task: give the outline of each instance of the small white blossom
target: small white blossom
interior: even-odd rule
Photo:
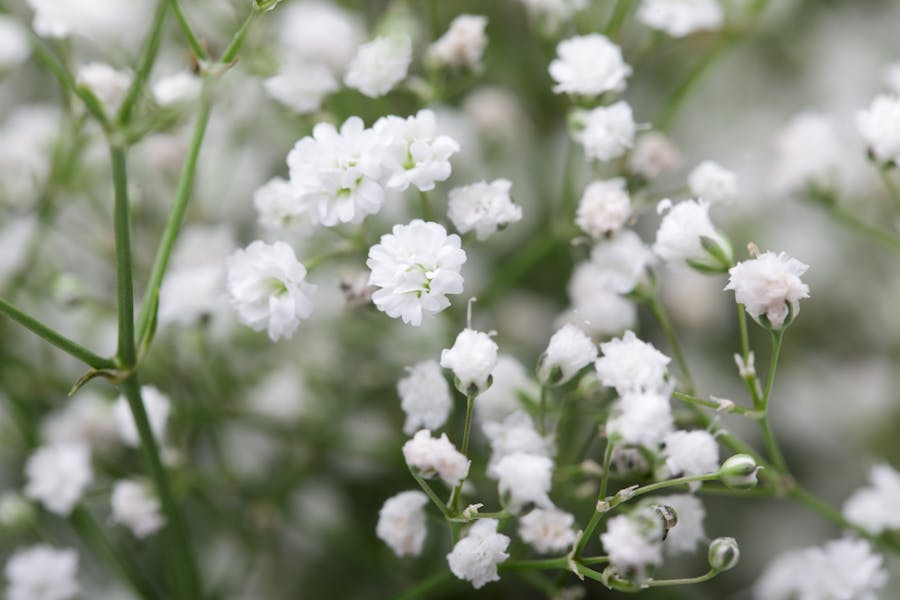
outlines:
[[[389,545],[398,557],[409,556],[417,556],[421,553],[427,533],[425,509],[429,498],[419,490],[412,490],[399,493],[385,501],[379,512],[379,516],[376,528],[376,536]]]
[[[132,82],[132,74],[128,71],[116,69],[107,64],[93,62],[79,68],[76,77],[76,83],[89,89],[100,101],[108,113],[117,110]]]
[[[588,158],[604,161],[619,157],[633,146],[636,126],[630,106],[623,100],[609,106],[596,108],[590,111],[579,110],[574,113],[574,120],[577,128],[573,134],[574,139],[582,145]]]
[[[595,275],[598,279],[598,284],[610,290],[620,294],[626,294],[631,292],[647,279],[647,272],[657,261],[656,257],[650,249],[633,230],[624,230],[619,233],[609,240],[598,243],[591,252],[591,263],[595,268]]]
[[[460,332],[451,348],[442,350],[440,362],[441,366],[452,370],[456,379],[458,388],[468,394],[473,389],[477,393],[489,387],[489,379],[498,359],[498,347],[488,334],[467,328]]]
[[[351,59],[364,39],[365,29],[363,21],[359,14],[347,10],[334,3],[321,0],[306,0],[301,2],[286,2],[278,7],[278,20],[280,24],[278,35],[279,41],[285,48],[284,55],[303,63],[324,65],[335,73],[340,73]]]
[[[738,189],[737,182],[737,175],[713,161],[708,160],[701,163],[690,172],[688,179],[688,184],[692,195],[714,204],[731,202],[736,197]]]
[[[673,37],[682,37],[701,30],[715,30],[721,28],[724,17],[722,9],[717,0],[644,0],[638,12],[638,18],[644,25],[664,32]]]
[[[634,302],[628,300],[606,286],[606,270],[590,261],[586,261],[577,265],[568,284],[568,294],[573,307],[564,317],[564,321],[577,325],[592,336],[605,336],[614,335],[635,326],[637,319],[637,310]]]
[[[718,445],[713,435],[703,429],[693,431],[674,431],[666,436],[664,453],[666,470],[670,476],[688,476],[708,474],[717,472],[719,468],[719,462]],[[700,487],[700,482],[691,482],[691,489],[695,490]]]
[[[451,571],[457,578],[470,581],[475,589],[479,589],[489,582],[500,580],[497,570],[497,565],[505,561],[510,556],[506,551],[511,540],[507,536],[497,533],[497,527],[499,523],[496,519],[480,519],[471,526],[464,537],[458,542],[447,556],[448,563]]]
[[[810,184],[827,187],[833,184],[843,162],[843,147],[838,137],[833,120],[827,116],[815,113],[803,113],[793,118],[781,132],[776,141],[775,171],[773,175],[773,187],[778,191],[793,191]]]
[[[651,509],[645,508],[634,511],[631,515],[620,515],[609,519],[606,532],[601,534],[600,538],[612,565],[623,574],[634,572],[637,580],[643,580],[648,567],[662,565],[662,538],[664,530],[660,519]]]
[[[519,0],[525,7],[530,17],[538,21],[541,25],[543,30],[551,33],[557,31],[563,23],[571,19],[575,13],[586,8],[589,4],[588,0]]]
[[[132,480],[121,480],[116,482],[111,496],[112,520],[131,529],[135,536],[139,538],[144,538],[160,529],[165,524],[165,519],[160,512],[160,502],[151,492],[145,483]]]
[[[887,464],[875,465],[871,470],[869,477],[872,485],[858,489],[846,500],[842,508],[842,513],[849,521],[862,527],[873,534],[879,534],[885,531],[900,531],[900,482],[900,473]]]
[[[650,505],[654,504],[670,506],[676,513],[677,521],[675,525],[669,529],[663,544],[664,550],[669,554],[679,554],[693,552],[696,548],[697,544],[705,538],[704,521],[706,512],[700,499],[691,494],[674,494],[665,496],[654,496],[646,499],[644,503]]]
[[[26,28],[12,17],[0,14],[0,70],[15,68],[27,60],[31,52],[31,48]]]
[[[41,439],[50,444],[85,442],[95,449],[105,447],[117,440],[118,436],[113,416],[112,403],[105,397],[88,388],[81,390],[64,405],[46,417],[41,423]]]
[[[354,57],[348,66],[344,79],[345,84],[369,97],[376,98],[386,94],[405,78],[412,59],[412,44],[410,38],[405,36],[380,37],[359,47]]]
[[[799,299],[809,298],[809,287],[801,281],[800,277],[810,267],[784,253],[766,252],[753,259],[740,262],[729,270],[729,282],[724,290],[734,290],[736,302],[744,305],[749,315],[757,321],[765,317],[773,329],[780,329],[789,315],[793,318],[799,311]]]
[[[487,24],[487,17],[480,15],[461,14],[452,21],[448,30],[430,46],[427,53],[428,59],[436,64],[459,68],[460,67],[479,68],[484,51],[488,41],[485,32]]]
[[[290,182],[279,177],[275,177],[256,189],[253,195],[253,203],[258,215],[258,220],[261,225],[273,229],[285,229],[300,222],[307,220],[308,205],[301,202],[295,189]]]
[[[426,360],[418,363],[409,369],[409,374],[398,381],[397,388],[401,401],[401,407],[406,415],[404,433],[410,435],[422,427],[432,430],[438,429],[445,423],[452,407],[451,392],[439,364],[433,360]]]
[[[629,166],[634,172],[643,176],[648,179],[654,179],[679,167],[682,161],[682,157],[678,149],[666,135],[657,131],[651,131],[639,136],[629,157]]]
[[[523,394],[533,397],[537,397],[538,387],[525,368],[517,359],[509,355],[501,353],[491,374],[493,381],[491,387],[481,393],[475,405],[476,418],[484,425],[491,422],[501,422],[510,415],[521,410],[522,406],[518,394]]]
[[[164,441],[169,416],[171,411],[171,403],[168,397],[153,386],[147,385],[141,387],[141,396],[153,436],[159,444]],[[119,436],[124,443],[135,448],[140,445],[140,437],[128,402],[125,397],[120,395],[117,399],[113,409],[113,415]]]
[[[477,127],[480,133],[490,140],[508,140],[515,139],[521,135],[521,125],[524,118],[522,106],[518,97],[508,89],[496,86],[482,85],[467,94],[462,107],[466,115]]]
[[[708,214],[710,205],[703,201],[687,200],[679,203],[667,211],[660,224],[653,247],[654,252],[664,260],[672,262],[688,261],[718,269],[723,266],[702,246],[701,237],[706,237],[713,241],[729,260],[732,253],[730,244],[713,226]]]
[[[618,439],[625,444],[642,446],[653,449],[659,446],[673,428],[674,423],[668,398],[657,393],[627,393],[621,397],[614,407],[613,413],[607,421],[606,428],[608,435]]]
[[[67,443],[39,447],[26,461],[25,471],[27,481],[24,492],[26,496],[42,503],[48,510],[61,516],[68,516],[79,501],[93,478],[90,447],[83,443]]]
[[[316,111],[321,107],[323,99],[328,95],[338,90],[339,85],[331,70],[325,66],[317,64],[290,63],[281,67],[277,74],[264,80],[263,86],[267,94],[275,100],[298,114],[308,114]]]
[[[609,180],[592,182],[585,189],[578,206],[575,221],[576,225],[593,238],[608,236],[622,228],[631,216],[631,200],[624,178],[614,178]]]
[[[412,439],[408,440],[403,447],[404,457],[408,465],[418,470],[423,477],[430,477],[436,474],[449,486],[453,487],[468,475],[470,463],[463,454],[459,452],[449,440],[446,434],[442,434],[439,438],[432,438],[430,430],[424,429],[417,432]]]
[[[857,114],[857,127],[862,138],[876,159],[883,163],[893,163],[900,162],[900,97],[893,95],[882,95],[875,97],[868,109],[861,111]]]
[[[58,550],[48,545],[41,544],[18,550],[7,561],[5,567],[5,576],[9,583],[6,592],[6,600],[71,600],[79,591],[79,585],[77,581],[78,555],[75,549]]]
[[[436,182],[445,180],[450,176],[452,168],[449,160],[460,148],[458,143],[448,136],[438,134],[435,114],[432,110],[424,109],[405,119],[393,115],[380,118],[372,127],[377,138],[386,148],[382,159],[385,170],[386,186],[391,189],[405,190],[412,184],[420,191],[428,191],[434,189]]]
[[[269,245],[257,239],[245,249],[239,249],[227,258],[227,292],[240,321],[255,331],[267,330],[269,336],[272,341],[291,337],[302,319],[308,318],[312,314],[313,306],[310,296],[316,287],[305,281],[306,269],[297,259],[292,248],[288,244],[278,241]]]
[[[556,84],[552,90],[556,93],[564,93],[594,96],[613,91],[618,92],[625,90],[626,79],[632,72],[631,68],[624,62],[620,48],[603,35],[595,33],[582,36],[578,36],[561,41],[557,47],[557,57],[549,64],[549,71]]]
[[[148,2],[112,2],[108,0],[81,0],[74,2],[67,0],[27,0],[28,5],[34,10],[33,27],[36,34],[42,37],[66,38],[72,35],[82,36],[98,48],[113,44],[117,47],[132,41],[145,33],[146,24],[150,21],[152,4]]]
[[[446,295],[463,293],[463,279],[460,271],[467,258],[458,235],[450,234],[439,224],[416,219],[408,225],[395,225],[391,234],[386,234],[381,237],[380,243],[370,248],[366,264],[371,271],[368,284],[379,288],[372,294],[372,299],[378,309],[393,318],[400,317],[405,323],[415,326],[421,325],[423,313],[436,314],[451,305]]]
[[[562,384],[568,381],[573,377],[583,368],[594,361],[597,357],[597,348],[592,340],[579,328],[571,324],[566,324],[553,334],[545,351],[538,362],[538,376],[544,383]],[[558,377],[553,376],[558,369]]]
[[[541,455],[518,452],[503,457],[495,466],[492,471],[497,475],[499,492],[501,497],[508,496],[507,507],[512,513],[518,513],[524,507],[532,504],[547,509],[553,505],[548,495],[552,484],[552,476],[554,464],[551,459]]]
[[[566,551],[575,542],[576,534],[573,527],[574,523],[574,516],[555,507],[549,508],[536,508],[519,519],[519,535],[522,539],[539,553],[544,554]]]
[[[499,229],[522,219],[522,208],[513,203],[510,197],[511,181],[504,179],[497,179],[490,183],[483,181],[452,189],[449,194],[448,217],[460,233],[466,233],[474,230],[479,240],[487,239]]]
[[[200,95],[202,84],[201,79],[192,73],[185,71],[181,71],[157,80],[152,87],[152,93],[155,100],[158,105],[165,107],[193,100]]]
[[[522,411],[518,411],[508,416],[503,421],[484,423],[483,428],[484,434],[488,439],[492,451],[490,460],[487,470],[487,475],[494,479],[498,479],[497,465],[506,457],[514,454],[521,453],[551,457],[554,452],[552,442],[537,431],[530,416]]]
[[[619,395],[636,392],[667,393],[671,387],[668,378],[667,366],[671,359],[652,345],[637,338],[633,331],[627,331],[622,338],[614,339],[599,345],[603,354],[595,363],[597,373],[603,385],[615,388]]]

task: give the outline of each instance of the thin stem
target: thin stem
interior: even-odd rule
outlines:
[[[673,327],[659,298],[655,290],[648,300],[648,306],[659,324],[666,338],[681,373],[684,378],[684,383],[688,392],[692,394],[695,388],[689,369]]]
[[[182,30],[194,54],[198,60],[207,61],[208,57],[203,47],[196,37],[185,16],[179,4],[178,0],[169,0],[170,4]]]
[[[498,565],[498,571],[502,571],[541,570],[564,569],[568,568],[568,557],[559,557],[557,558],[540,559],[532,560],[510,561]]]
[[[632,0],[618,0],[615,6],[608,22],[604,28],[603,33],[609,37],[614,38],[623,24],[629,13],[633,3]]]
[[[113,369],[118,366],[113,360],[102,357],[85,348],[79,344],[51,328],[40,321],[21,311],[3,299],[0,299],[0,311],[45,340],[95,369]]]
[[[600,486],[598,496],[598,501],[606,498],[612,457],[614,449],[614,444],[608,440],[604,453]]]
[[[719,412],[739,414],[751,418],[757,419],[762,417],[762,413],[745,407],[736,405],[732,403],[725,404],[711,400],[706,400],[684,393],[675,391],[672,395],[677,399],[689,404],[711,408]]]
[[[778,330],[771,333],[772,341],[772,351],[770,359],[770,363],[766,381],[765,388],[762,400],[762,406],[763,410],[767,410],[771,392],[773,386],[778,360],[779,360],[783,336],[783,330]]]
[[[229,64],[234,61],[243,43],[250,26],[256,16],[258,11],[254,8],[250,12],[234,35],[220,58],[220,63]]]
[[[889,231],[868,223],[860,219],[855,215],[836,205],[825,205],[830,214],[839,221],[858,231],[895,250],[900,250],[900,237]]]
[[[467,393],[467,399],[465,423],[461,450],[462,454],[468,458],[468,450],[470,435],[472,416],[475,394]]]
[[[130,211],[127,187],[127,176],[125,150],[121,147],[113,145],[110,147],[114,194],[114,218],[117,288],[118,324],[118,346],[117,357],[121,365],[126,369],[134,368],[136,361],[134,330],[132,264],[130,238]]]
[[[145,47],[133,80],[119,109],[118,120],[120,124],[127,124],[130,120],[134,106],[148,78],[156,58],[160,44],[169,0],[159,0],[150,29]]]
[[[409,469],[411,474],[423,491],[439,509],[444,517],[449,520],[453,518],[453,516],[428,483],[421,477],[410,467]]]
[[[743,304],[737,303],[738,319],[741,343],[741,354],[744,366],[748,366],[750,354],[749,343],[749,338],[745,308]],[[762,400],[760,396],[760,392],[758,379],[755,373],[749,373],[741,375],[749,391],[753,405],[757,409],[762,409]]]
[[[90,114],[105,128],[108,123],[104,108],[98,99],[89,89],[78,85],[66,67],[59,63],[41,39],[32,34],[31,38],[34,55],[59,80],[61,84],[73,94],[81,99]]]
[[[593,533],[608,511],[608,507],[601,507],[601,503],[605,502],[609,477],[609,474],[614,445],[610,440],[607,440],[607,444],[605,448],[600,486],[595,507],[595,510],[577,542],[573,552],[574,559],[578,559]]]
[[[432,220],[432,214],[429,197],[427,193],[423,191],[419,190],[418,195],[419,195],[420,203],[422,214],[424,220],[428,221]]]
[[[540,386],[539,399],[539,412],[538,425],[539,433],[543,436],[546,432],[546,413],[548,390],[548,386],[543,384]]]
[[[656,491],[662,489],[686,484],[696,482],[715,480],[719,479],[719,474],[718,472],[706,474],[687,476],[671,479],[646,485],[633,490],[626,501],[632,498]]]
[[[707,581],[715,577],[720,572],[713,569],[703,575],[691,578],[666,579],[664,580],[650,580],[646,583],[648,587],[657,587],[674,586],[695,584]]]
[[[891,167],[881,166],[878,169],[879,174],[883,183],[896,207],[900,209],[900,192],[891,178],[890,172]]]

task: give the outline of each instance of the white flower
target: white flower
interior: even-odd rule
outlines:
[[[577,128],[573,134],[574,139],[583,145],[586,156],[590,159],[605,161],[619,157],[632,147],[636,128],[631,108],[625,101],[619,101],[609,106],[596,108],[590,111],[579,110],[574,113],[574,119]]]
[[[334,3],[317,0],[307,0],[302,2],[287,2],[278,7],[278,18],[280,22],[279,41],[285,48],[284,55],[303,63],[324,65],[336,73],[341,72],[353,56],[364,37],[364,24],[360,16],[344,9]]]
[[[152,94],[157,104],[164,107],[190,101],[198,97],[201,91],[202,85],[201,79],[192,73],[185,71],[181,71],[160,79],[152,86]]]
[[[9,585],[6,590],[6,600],[68,600],[75,597],[79,590],[77,579],[78,555],[74,549],[57,550],[48,545],[41,544],[18,550],[10,557],[5,566],[5,575]]]
[[[310,297],[315,287],[305,281],[306,269],[297,259],[292,249],[288,244],[278,241],[271,245],[257,240],[244,249],[239,249],[227,258],[227,288],[231,301],[240,321],[255,331],[267,330],[271,340],[276,341],[282,338],[290,338],[301,320],[309,317],[314,309]]]
[[[679,167],[682,161],[681,155],[678,149],[668,137],[659,131],[651,131],[638,137],[629,158],[629,166],[632,171],[649,179],[654,179]]]
[[[583,368],[594,361],[597,357],[597,348],[591,339],[579,328],[571,324],[566,324],[553,334],[545,351],[539,360],[538,367],[538,376],[544,383],[562,384],[568,381]],[[558,369],[558,375],[553,374]]]
[[[458,334],[453,346],[449,349],[442,350],[440,363],[442,367],[452,369],[459,389],[468,395],[474,389],[476,394],[489,387],[489,379],[498,359],[498,347],[488,334],[467,328]]]
[[[309,392],[305,387],[299,371],[291,363],[267,374],[258,384],[249,390],[244,400],[246,408],[254,414],[259,415],[274,422],[293,422],[314,410],[312,404]]]
[[[116,2],[108,0],[81,0],[74,2],[67,0],[27,0],[34,12],[33,27],[36,33],[42,37],[65,38],[73,34],[84,37],[97,47],[103,47],[107,44],[113,44],[117,47],[142,38],[146,24],[150,22],[152,2]]]
[[[493,382],[491,386],[480,394],[475,405],[476,416],[481,423],[485,425],[490,422],[501,422],[512,414],[523,409],[518,394],[523,394],[536,398],[538,393],[538,386],[530,377],[524,366],[515,358],[506,354],[499,354],[497,363],[491,374]]]
[[[25,470],[27,482],[24,492],[30,498],[41,502],[48,510],[61,516],[68,516],[79,501],[93,478],[90,447],[83,443],[66,443],[39,447],[27,460]]]
[[[475,69],[480,67],[481,59],[488,41],[485,32],[488,20],[486,16],[479,15],[461,14],[452,21],[448,30],[429,47],[427,54],[429,60],[439,65],[445,65],[453,67],[469,67]]]
[[[734,290],[736,302],[744,305],[749,315],[757,321],[765,317],[773,329],[780,329],[790,313],[792,319],[799,311],[799,299],[809,298],[809,287],[801,281],[800,277],[810,267],[784,253],[766,252],[753,259],[740,262],[729,270],[729,282],[724,290]]]
[[[496,519],[479,519],[469,529],[465,536],[458,542],[447,556],[448,563],[451,571],[457,578],[470,581],[475,589],[479,589],[489,582],[500,580],[496,567],[510,556],[506,551],[511,540],[507,536],[497,533],[497,527],[499,523]]]
[[[160,513],[160,502],[151,492],[145,483],[132,480],[121,480],[116,482],[111,496],[112,516],[113,521],[130,528],[137,538],[144,538],[160,529],[165,524],[165,519]]]
[[[430,477],[436,474],[449,486],[455,486],[468,475],[470,462],[449,440],[446,434],[442,434],[440,438],[432,438],[430,430],[424,429],[419,431],[403,445],[403,454],[408,465],[415,468],[424,477]]]
[[[549,68],[550,75],[557,82],[552,91],[559,93],[578,94],[588,96],[595,96],[611,91],[620,92],[625,89],[626,79],[632,72],[631,68],[624,62],[620,48],[603,35],[595,33],[582,36],[578,36],[561,41],[557,47],[557,58],[550,63]]]
[[[577,209],[575,224],[594,239],[609,235],[622,228],[631,216],[631,200],[624,178],[615,178],[609,180],[592,182],[585,189]]]
[[[673,37],[683,37],[699,30],[715,30],[721,28],[724,17],[722,9],[717,0],[644,0],[638,12],[638,18],[644,25],[664,32]]]
[[[688,476],[708,474],[717,472],[719,468],[718,444],[712,434],[704,430],[696,430],[694,431],[675,431],[668,434],[665,438],[665,448],[664,453],[666,469],[671,476]],[[691,482],[691,489],[695,490],[700,487],[700,482]]]
[[[597,373],[603,385],[615,388],[619,395],[636,392],[661,393],[668,393],[671,386],[668,380],[667,366],[671,359],[656,349],[653,345],[638,339],[632,331],[627,331],[622,338],[611,340],[600,345],[603,354],[595,363]]]
[[[875,465],[871,470],[869,477],[872,485],[858,489],[847,499],[842,508],[842,513],[849,521],[862,527],[873,534],[879,534],[886,530],[895,531],[900,531],[900,477],[900,473],[887,464]]]
[[[417,556],[421,553],[427,533],[425,512],[424,508],[428,501],[428,497],[420,491],[412,490],[399,493],[385,501],[379,512],[379,517],[376,527],[376,533],[377,537],[387,543],[398,557],[409,556]]]
[[[449,160],[452,155],[459,151],[459,144],[447,135],[438,135],[434,111],[423,109],[416,114],[405,119],[392,115],[378,119],[372,127],[380,143],[385,144],[386,150],[382,159],[385,170],[386,186],[391,189],[406,190],[411,184],[421,191],[433,190],[436,182],[445,180],[450,176],[452,168]]]
[[[737,184],[737,175],[713,161],[708,160],[701,163],[690,172],[688,179],[688,183],[690,190],[693,195],[713,204],[730,202],[736,197],[738,189]]]
[[[477,127],[480,133],[490,140],[508,140],[517,138],[521,133],[521,125],[524,118],[521,102],[517,96],[508,89],[496,86],[482,85],[466,95],[462,107],[466,115]]]
[[[474,230],[478,239],[483,240],[494,234],[497,230],[522,219],[522,208],[513,203],[510,196],[511,181],[504,179],[497,179],[490,183],[483,181],[451,190],[449,194],[448,217],[461,234]]]
[[[857,114],[857,127],[861,136],[869,149],[878,161],[885,163],[900,162],[900,97],[893,95],[887,95],[883,94],[876,97],[868,109],[861,111]]]
[[[609,519],[606,532],[601,534],[600,538],[612,564],[616,569],[624,574],[634,571],[638,580],[643,580],[647,567],[662,565],[662,538],[664,531],[660,518],[652,509],[644,508],[635,511],[629,515],[621,515]]]
[[[256,189],[253,195],[253,203],[258,215],[258,220],[261,225],[274,229],[285,229],[306,219],[309,206],[300,201],[295,188],[288,181],[279,177],[275,177]]]
[[[32,52],[27,31],[18,21],[11,17],[4,15],[0,15],[0,70],[15,68],[26,60]]]
[[[104,447],[117,440],[118,436],[113,416],[112,404],[107,398],[89,388],[81,390],[64,405],[46,417],[41,424],[41,439],[50,444],[84,442],[95,448]]]
[[[729,262],[732,253],[730,243],[715,230],[709,217],[709,204],[701,200],[685,200],[668,209],[660,224],[652,250],[664,260],[672,262],[686,261],[709,268],[719,269],[723,267],[722,261],[710,255],[701,243],[701,237],[706,237],[716,244]],[[660,208],[664,210],[666,205],[664,200]]]
[[[625,444],[642,446],[653,449],[660,445],[665,439],[667,434],[672,431],[674,423],[668,398],[657,393],[636,393],[632,392],[623,395],[614,407],[613,413],[607,421],[606,426],[608,436],[616,438]]]
[[[656,261],[656,257],[653,253],[633,230],[623,230],[609,240],[598,243],[591,252],[591,263],[595,268],[594,272],[600,286],[620,294],[626,294],[631,292],[647,279],[647,271]]]
[[[439,224],[416,219],[407,225],[395,225],[391,234],[386,234],[381,237],[380,243],[370,248],[366,264],[371,271],[368,284],[379,288],[372,294],[372,299],[378,309],[393,318],[400,317],[405,323],[415,326],[421,325],[423,313],[435,314],[450,306],[447,294],[460,294],[463,290],[463,280],[460,270],[467,258],[458,235],[450,234]]]
[[[412,44],[410,38],[405,36],[380,37],[359,47],[348,67],[343,81],[347,86],[358,90],[365,95],[374,98],[385,95],[397,84],[405,78],[412,59]]]
[[[432,430],[439,429],[446,421],[452,406],[452,399],[450,390],[440,366],[435,360],[426,360],[418,363],[409,369],[409,374],[398,381],[397,388],[401,401],[401,407],[407,416],[404,426],[404,433],[410,435],[422,427]]]
[[[77,85],[89,88],[102,104],[107,112],[111,112],[117,110],[132,82],[132,74],[128,71],[115,69],[108,64],[93,62],[79,68],[76,77]]]
[[[342,223],[359,223],[368,215],[377,213],[381,209],[384,198],[384,191],[380,183],[382,172],[383,150],[378,144],[379,140],[374,131],[365,128],[362,120],[358,117],[350,117],[344,122],[339,131],[330,123],[319,123],[313,129],[313,135],[299,140],[287,156],[291,184],[295,187],[301,202],[308,205],[312,221],[329,227]]]
[[[493,479],[498,479],[497,466],[505,457],[519,453],[549,457],[553,455],[554,449],[551,441],[540,434],[536,429],[530,416],[522,411],[516,411],[501,422],[491,422],[483,424],[483,431],[490,444],[492,452],[486,474]]]
[[[826,116],[814,113],[803,113],[793,118],[779,135],[776,141],[775,171],[773,175],[773,187],[778,191],[793,191],[806,185],[829,186],[833,184],[843,160],[843,147],[838,137],[833,120]]]
[[[277,75],[264,79],[263,86],[266,92],[270,97],[299,114],[308,114],[316,111],[321,107],[322,101],[326,96],[339,88],[338,82],[329,68],[318,64],[290,63],[281,67]]]
[[[873,553],[868,541],[845,538],[831,541],[820,547],[811,547],[787,552],[775,558],[757,581],[753,595],[760,600],[878,600],[877,591],[886,583],[888,576],[884,569],[882,556]]]
[[[691,494],[674,494],[665,496],[654,496],[646,499],[643,504],[650,505],[666,505],[674,509],[677,519],[676,524],[668,530],[663,545],[666,552],[670,554],[692,553],[699,542],[705,538],[703,522],[705,518],[705,509],[700,499]]]
[[[577,265],[568,284],[568,293],[573,308],[564,317],[564,321],[577,325],[592,336],[603,336],[614,335],[635,326],[637,319],[637,310],[634,303],[624,298],[606,286],[606,270],[590,261],[586,261]]]
[[[552,484],[552,476],[554,464],[550,458],[542,455],[517,452],[506,456],[497,462],[493,469],[498,481],[499,494],[502,498],[508,495],[506,504],[511,513],[519,513],[524,506],[533,505],[547,509],[553,505],[548,495]]]
[[[153,386],[147,385],[141,387],[141,396],[150,426],[152,432],[158,443],[162,442],[165,436],[168,420],[171,410],[171,403],[168,397]],[[140,437],[129,404],[124,396],[119,396],[113,408],[113,414],[120,437],[125,444],[137,448],[140,444]]]
[[[518,532],[520,537],[539,553],[546,554],[565,551],[575,542],[576,534],[573,528],[574,522],[574,516],[555,507],[548,508],[537,508],[520,518]]]
[[[556,31],[562,23],[572,18],[575,13],[584,9],[589,5],[588,0],[519,0],[525,7],[530,17],[540,21],[545,31],[550,32]]]

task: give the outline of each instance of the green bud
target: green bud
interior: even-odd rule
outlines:
[[[710,544],[708,554],[708,561],[711,568],[716,571],[726,571],[731,569],[738,564],[740,553],[739,547],[735,539],[731,537],[721,537],[713,540]]]
[[[719,472],[719,477],[723,484],[730,488],[739,489],[747,489],[755,487],[757,483],[757,473],[760,468],[757,464],[753,457],[745,454],[737,454],[730,457],[722,463]]]

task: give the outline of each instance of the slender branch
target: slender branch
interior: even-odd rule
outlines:
[[[126,369],[134,368],[136,362],[134,332],[132,264],[130,238],[130,211],[127,187],[127,176],[125,150],[121,147],[113,145],[110,147],[114,194],[114,218],[117,288],[118,324],[118,346],[117,357],[121,365]]]
[[[772,343],[773,347],[770,360],[765,389],[761,404],[764,417],[759,423],[763,434],[767,451],[775,466],[782,473],[787,473],[787,467],[782,453],[770,425],[768,404],[773,384],[783,338],[783,330],[772,331]]]
[[[731,403],[718,402],[711,400],[706,400],[684,393],[675,391],[672,395],[675,398],[689,404],[706,407],[714,409],[718,412],[732,413],[742,415],[749,418],[758,419],[763,417],[761,412]]]
[[[647,587],[659,587],[670,586],[687,585],[699,583],[707,581],[715,577],[720,572],[714,569],[713,569],[708,572],[700,576],[689,578],[668,579],[662,580],[651,580],[647,582]]]
[[[614,444],[611,440],[607,439],[607,444],[604,453],[601,481],[594,512],[579,538],[573,551],[573,558],[577,560],[580,556],[591,536],[608,511],[608,507],[601,504],[605,502],[609,477],[611,461],[614,448]]]
[[[498,565],[498,571],[502,571],[541,570],[564,569],[568,568],[568,557],[560,557],[556,558],[513,561],[502,563]]]
[[[254,8],[250,12],[234,35],[220,58],[220,63],[229,64],[234,61],[243,43],[252,22],[257,15],[258,11]]]
[[[609,20],[603,30],[604,34],[609,37],[615,37],[618,32],[624,23],[633,5],[633,0],[618,0],[613,10]]]
[[[418,193],[420,201],[420,205],[422,213],[422,218],[427,221],[432,220],[432,212],[429,198],[427,193],[420,190]]]
[[[475,396],[476,395],[468,392],[467,397],[465,423],[461,451],[468,459],[468,450],[472,418],[472,414]]]
[[[144,87],[156,59],[161,40],[165,17],[170,0],[159,0],[149,32],[144,50],[136,71],[135,76],[123,100],[118,113],[118,122],[124,125],[130,121],[135,104]]]
[[[89,89],[78,85],[71,74],[53,55],[41,39],[32,34],[31,38],[34,55],[59,81],[63,86],[76,96],[81,99],[88,111],[104,128],[109,124],[103,107],[100,101]]]
[[[548,390],[548,386],[541,383],[539,395],[539,404],[538,427],[539,433],[543,436],[546,432],[546,415]]]
[[[741,354],[744,366],[748,365],[750,359],[749,338],[745,308],[743,304],[737,303],[738,319],[741,342]],[[761,398],[758,378],[754,372],[742,374],[742,378],[750,394],[753,405],[756,409],[762,409],[762,398]]]
[[[771,392],[773,386],[778,360],[779,360],[783,336],[783,330],[778,330],[771,333],[772,341],[772,350],[762,402],[762,409],[767,410]]]
[[[453,516],[428,483],[414,471],[412,467],[409,467],[409,471],[424,492],[438,508],[441,512],[445,519],[449,520],[453,518]]]
[[[208,60],[207,54],[202,45],[197,39],[184,14],[181,8],[178,0],[169,0],[170,4],[182,30],[194,54],[198,60],[204,61]]]
[[[666,338],[681,373],[684,378],[684,383],[689,393],[693,393],[695,387],[685,358],[673,327],[659,298],[655,290],[647,300],[649,308],[659,324]]]

